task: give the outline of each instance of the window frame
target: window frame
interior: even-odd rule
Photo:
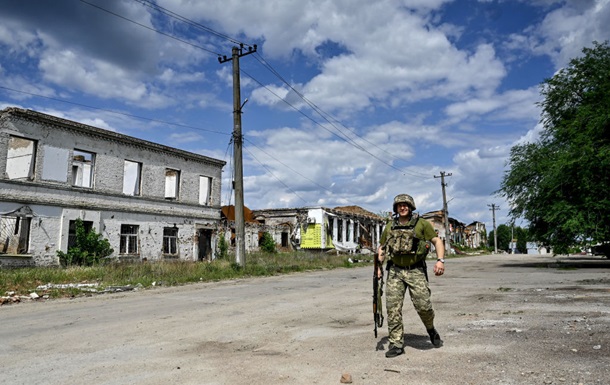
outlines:
[[[179,228],[175,227],[163,227],[163,239],[162,252],[165,257],[178,257],[179,253],[179,246],[178,248],[179,240]]]
[[[180,191],[181,173],[179,169],[166,168],[165,173],[165,199],[172,200],[179,200]]]
[[[96,153],[75,148],[73,152],[71,168],[71,182],[72,186],[92,189],[94,186],[94,174],[95,167]],[[77,184],[78,170],[81,170],[81,183]],[[84,160],[82,161],[74,159],[78,156],[84,156]],[[86,180],[86,174],[88,174],[88,185],[84,185],[84,181]],[[91,157],[88,161],[86,157],[88,155]],[[87,163],[89,168],[88,172],[86,171]],[[75,173],[75,169],[77,170]]]
[[[9,138],[7,150],[7,156],[5,173],[9,180],[27,180],[32,181],[35,177],[37,162],[38,144],[37,140],[15,135],[10,135]],[[27,172],[22,172],[14,176],[11,176],[11,167],[13,172],[19,171],[19,166],[24,164],[18,162],[17,159],[26,157],[27,155],[29,158],[29,162],[27,162],[26,167],[22,167],[24,171],[27,167]],[[31,142],[31,145],[23,146],[19,146],[13,143],[13,142],[18,140]],[[31,147],[31,152],[19,154],[18,148],[28,148]],[[14,156],[10,156],[12,152]]]
[[[125,256],[130,255],[139,255],[140,251],[139,242],[139,225],[127,224],[121,224],[120,233],[119,251],[119,255]]]
[[[126,159],[124,160],[123,179],[123,194],[131,196],[142,196],[142,171],[143,165],[141,162],[133,161]],[[131,167],[135,167],[135,180],[131,181],[131,173],[129,172]],[[130,186],[133,189],[129,189]]]

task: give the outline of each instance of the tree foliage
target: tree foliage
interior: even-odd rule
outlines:
[[[77,219],[75,224],[76,232],[76,237],[74,246],[70,247],[66,253],[58,250],[57,253],[63,266],[77,265],[86,266],[92,266],[97,264],[104,258],[112,254],[114,250],[110,246],[108,239],[103,239],[101,235],[92,230],[87,233],[81,219]]]
[[[544,81],[541,86],[542,132],[538,142],[517,145],[512,148],[507,170],[498,193],[506,197],[511,204],[510,215],[515,219],[520,217],[530,221],[529,233],[532,238],[552,247],[556,253],[566,253],[571,246],[610,240],[610,203],[608,191],[610,191],[610,47],[607,42],[601,44],[594,41],[592,48],[584,48],[582,57],[572,59],[567,67],[560,70],[551,78]]]
[[[269,253],[276,253],[277,249],[276,244],[271,234],[267,232],[264,232],[261,238],[259,243],[260,245],[260,250]]]
[[[497,226],[497,246],[498,250],[509,250],[509,244],[511,240],[511,231],[510,227],[504,224],[500,224],[502,225]],[[493,248],[495,240],[494,237],[494,230],[492,230],[489,237],[488,242],[489,246]]]

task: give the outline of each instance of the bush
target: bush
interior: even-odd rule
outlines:
[[[225,237],[221,234],[220,233],[219,238],[217,245],[218,251],[217,259],[227,259],[228,255],[228,249],[229,247]]]
[[[274,240],[272,236],[268,232],[264,232],[261,238],[260,243],[260,250],[264,252],[271,253],[276,253],[277,251],[276,245]]]
[[[76,238],[74,246],[70,247],[66,253],[59,250],[57,252],[62,266],[69,266],[73,265],[86,266],[90,266],[97,265],[104,258],[112,254],[114,251],[110,246],[108,239],[103,239],[101,235],[92,230],[88,232],[86,232],[81,219],[76,219]]]

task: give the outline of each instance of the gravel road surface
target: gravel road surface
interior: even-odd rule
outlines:
[[[432,297],[437,317],[436,325],[445,343],[435,350],[410,303],[405,303],[405,355],[390,359],[384,357],[388,345],[386,324],[374,338],[372,316],[372,265],[353,268],[154,289],[65,300],[36,301],[0,307],[0,385],[135,384],[339,384],[343,375],[355,384],[563,384],[610,385],[610,260],[588,256],[489,255],[448,259],[445,277],[431,276]]]

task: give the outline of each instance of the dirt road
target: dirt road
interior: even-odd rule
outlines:
[[[0,307],[0,384],[79,384],[339,384],[342,374],[349,373],[355,384],[610,384],[610,261],[597,257],[555,257],[519,255],[500,255],[449,259],[445,277],[430,277],[438,328],[445,346],[433,348],[410,303],[405,305],[406,335],[405,354],[391,360],[383,356],[388,344],[385,325],[374,339],[372,319],[372,266],[216,283],[210,283],[84,298],[20,304]]]

